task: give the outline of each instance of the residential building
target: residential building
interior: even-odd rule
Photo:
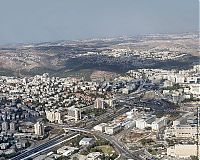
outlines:
[[[34,125],[35,133],[35,134],[40,136],[44,135],[44,124],[42,122],[38,122]]]
[[[81,109],[77,108],[74,106],[70,107],[66,110],[68,110],[67,113],[67,117],[70,119],[74,119],[76,121],[81,120],[82,116],[81,115]]]
[[[8,124],[9,123],[5,121],[3,122],[2,123],[2,131],[8,131],[9,127]]]
[[[16,127],[16,126],[15,122],[11,122],[10,125],[10,131],[13,132],[15,131]]]
[[[54,122],[61,123],[62,122],[61,117],[61,112],[59,111],[54,110],[50,111],[46,111],[46,117],[50,122]]]
[[[94,103],[94,108],[100,109],[104,109],[105,107],[105,103],[103,99],[101,98],[97,98]]]

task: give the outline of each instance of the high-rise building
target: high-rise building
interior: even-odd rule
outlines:
[[[37,122],[34,126],[35,130],[35,134],[38,135],[44,135],[44,126],[42,122]]]
[[[75,121],[77,121],[81,119],[81,111],[77,108],[75,108]]]
[[[81,119],[81,110],[79,108],[75,108],[74,106],[70,107],[68,109],[68,116],[67,114],[68,118],[76,119],[74,120],[77,121]]]
[[[46,111],[46,118],[51,122],[59,122],[57,123],[61,122],[61,112],[53,110],[51,111]]]
[[[62,122],[61,117],[61,112],[58,111],[54,112],[55,117],[54,115],[54,118],[56,119],[53,119],[59,123],[61,123]]]
[[[100,98],[97,98],[94,103],[94,108],[101,109],[105,109],[104,100]]]
[[[54,120],[54,112],[48,111],[46,111],[46,118],[51,122],[55,121]]]
[[[8,122],[4,121],[2,124],[2,131],[7,131],[8,129]]]
[[[13,132],[15,131],[16,127],[15,122],[11,122],[10,125],[10,131]]]
[[[109,107],[113,107],[114,105],[114,100],[112,99],[107,99],[109,100],[105,100],[105,102]]]

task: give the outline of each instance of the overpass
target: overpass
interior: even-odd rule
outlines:
[[[90,133],[91,135],[91,131],[83,128],[74,128],[64,127],[66,128],[62,128],[66,131],[72,131],[86,133]]]

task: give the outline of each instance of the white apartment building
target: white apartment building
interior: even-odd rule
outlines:
[[[93,129],[96,131],[103,132],[101,133],[105,132],[105,127],[108,125],[106,123],[103,123],[96,125]]]
[[[143,129],[146,127],[151,127],[152,121],[153,123],[156,119],[156,116],[154,115],[150,115],[152,116],[148,116],[141,118],[137,119],[136,122],[136,128]]]
[[[197,154],[197,145],[191,144],[192,145],[188,144],[177,144],[174,146],[168,147],[167,150],[167,155],[170,156],[178,158],[187,158],[191,156],[196,156]]]
[[[70,119],[74,119],[76,121],[80,120],[82,118],[81,113],[81,109],[77,108],[74,107],[76,106],[73,106],[68,108],[68,112],[67,117]]]
[[[105,107],[105,103],[103,99],[101,98],[97,98],[94,103],[94,108],[96,108],[99,109],[97,108],[104,109]]]
[[[44,112],[46,113],[46,118],[51,122],[56,122],[61,123],[62,122],[61,117],[61,112],[53,110],[52,111],[48,111]]]
[[[174,136],[177,138],[192,138],[196,139],[197,137],[196,138],[197,132],[197,128],[196,126],[186,125],[175,125],[177,126],[173,127],[166,128],[164,137],[166,138],[164,139]]]
[[[44,135],[44,127],[43,123],[39,122],[38,122],[34,125],[35,133],[35,134],[40,136],[43,135]]]
[[[2,131],[7,131],[9,126],[8,127],[8,122],[4,121],[3,123],[2,121]]]
[[[197,127],[196,126],[186,125],[178,125],[176,126],[175,127],[175,136],[178,138],[196,138],[197,131]]]
[[[112,124],[105,127],[105,133],[111,135],[115,134],[116,133],[121,130],[121,125],[118,125]]]
[[[11,122],[10,125],[10,131],[13,132],[14,132],[16,128],[16,124],[13,122]]]
[[[155,131],[159,130],[164,127],[167,126],[167,121],[168,121],[167,117],[163,117],[158,119],[157,118],[154,122],[153,121],[151,125],[152,129],[153,130],[157,130]]]
[[[112,99],[107,99],[109,100],[105,100],[105,102],[109,107],[113,107],[114,105],[114,100]]]

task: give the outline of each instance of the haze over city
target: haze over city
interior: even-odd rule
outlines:
[[[42,0],[44,1],[36,0],[33,1],[29,0],[20,0],[16,1],[10,0],[0,0],[0,18],[1,22],[0,29],[0,44],[22,43],[51,41],[84,39],[95,38],[132,35],[159,33],[177,33],[198,31],[199,19],[199,13],[198,12],[199,4],[198,0],[166,0],[168,1],[152,0],[150,3],[146,0],[128,0],[124,1],[120,0],[103,0],[99,1],[95,0],[61,0],[57,1],[53,0]]]

